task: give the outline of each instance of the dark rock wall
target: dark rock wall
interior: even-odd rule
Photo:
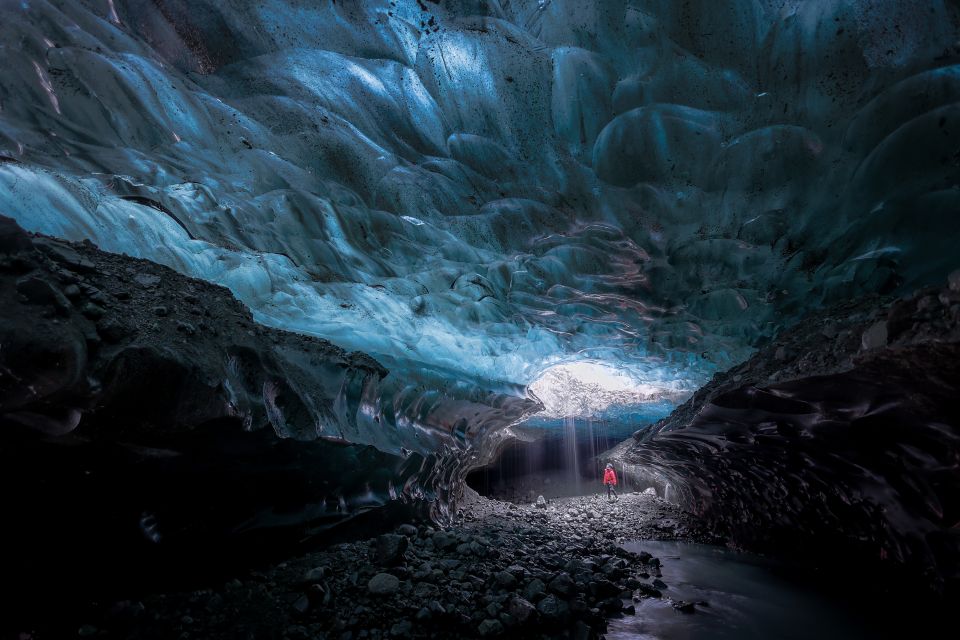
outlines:
[[[836,561],[898,568],[932,588],[957,594],[960,558],[960,358],[960,274],[953,275],[949,288],[928,288],[893,303],[874,300],[835,307],[830,315],[816,316],[774,341],[745,363],[719,375],[668,418],[641,430],[609,453],[632,473],[656,483],[670,498],[712,520],[742,546],[824,563]]]
[[[356,416],[369,409],[364,401],[387,371],[367,355],[345,352],[325,341],[259,326],[227,289],[183,276],[155,263],[102,252],[90,245],[29,235],[8,219],[0,218],[0,481],[0,507],[6,519],[0,553],[8,578],[41,591],[56,592],[92,585],[154,584],[161,579],[196,579],[217,570],[291,552],[299,545],[374,532],[405,518],[440,516],[447,500],[436,456],[384,452],[367,444],[376,437],[358,427]]]

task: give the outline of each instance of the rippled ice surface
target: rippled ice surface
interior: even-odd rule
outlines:
[[[611,621],[607,638],[612,640],[791,639],[815,638],[822,640],[886,637],[881,628],[882,620],[868,618],[861,604],[817,592],[814,586],[793,578],[781,567],[756,556],[738,553],[714,546],[675,542],[638,541],[626,544],[627,549],[652,553],[663,561],[662,580],[670,587],[664,591],[665,600],[648,599],[637,603],[637,615]],[[666,597],[689,601],[706,601],[710,607],[698,607],[695,614],[685,614],[675,611]],[[834,584],[835,577],[826,575],[825,579]],[[878,602],[873,612],[884,606]]]

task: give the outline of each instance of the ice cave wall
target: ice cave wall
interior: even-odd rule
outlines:
[[[898,579],[955,599],[960,590],[960,414],[956,402],[960,380],[960,269],[952,273],[947,286],[927,287],[894,302],[870,297],[838,304],[785,332],[747,361],[715,377],[668,417],[641,429],[602,457],[616,460],[627,475],[658,487],[661,494],[714,522],[737,545],[783,555],[815,566],[844,565],[852,574],[885,580]]]
[[[353,417],[366,427],[354,440],[399,455],[477,442],[490,451],[486,438],[538,408],[523,389],[553,364],[590,360],[611,364],[671,399],[693,390],[811,311],[868,293],[902,293],[942,280],[955,267],[960,205],[960,52],[956,1],[948,0],[604,0],[408,0],[376,1],[0,0],[0,211],[28,229],[147,259],[229,288],[263,324],[328,339],[345,349],[368,352],[390,371]]]
[[[6,63],[0,77],[0,209],[27,227],[160,262],[229,287],[264,323],[317,335],[386,360],[393,371],[426,369],[514,393],[552,363],[592,357],[628,368],[641,380],[689,390],[748,355],[755,344],[810,306],[863,292],[915,286],[946,274],[956,230],[956,6],[942,1],[536,1],[205,2],[96,0],[65,2],[5,0],[0,38]]]

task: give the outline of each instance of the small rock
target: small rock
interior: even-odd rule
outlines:
[[[960,269],[951,272],[948,276],[948,286],[951,291],[955,291],[960,292]]]
[[[405,553],[409,544],[407,537],[396,534],[383,534],[376,539],[376,562],[382,566],[395,566],[403,563],[405,559]]]
[[[539,579],[534,578],[527,586],[524,591],[524,596],[527,600],[532,601],[536,600],[538,595],[544,594],[546,589],[545,584]]]
[[[508,612],[517,624],[524,624],[532,619],[536,612],[536,608],[528,601],[520,597],[516,597],[510,600],[508,607]]]
[[[572,640],[589,640],[593,635],[591,628],[583,620],[578,620],[573,629],[570,636]]]
[[[685,613],[695,613],[695,604],[681,600],[679,601],[674,601],[672,605],[674,609],[680,612]]]
[[[412,629],[412,625],[409,621],[406,620],[395,623],[390,630],[391,636],[398,637],[403,637],[408,636]]]
[[[148,288],[158,285],[161,281],[159,277],[154,275],[141,273],[134,276],[133,280],[143,287]]]
[[[821,330],[821,334],[826,338],[832,340],[838,335],[839,331],[836,325],[832,322],[827,322]]]
[[[561,572],[549,583],[548,588],[550,591],[565,597],[568,597],[572,595],[576,589],[576,585],[569,574],[565,572]]]
[[[516,579],[514,575],[507,571],[500,571],[495,576],[497,583],[502,587],[508,589],[512,587],[516,583]]]
[[[291,625],[286,628],[285,633],[286,637],[290,640],[309,640],[311,637],[309,630],[305,627],[298,625]]]
[[[78,630],[78,635],[82,637],[89,637],[97,634],[99,630],[95,626],[91,625],[82,625]]]
[[[395,576],[385,573],[377,573],[368,583],[368,589],[372,595],[388,595],[393,593],[399,588],[400,580]]]
[[[294,602],[293,606],[294,610],[300,613],[305,613],[310,607],[310,603],[309,598],[305,595],[303,595]]]
[[[536,501],[535,506],[540,509],[546,509],[547,505],[546,499],[545,499],[543,495],[539,495]]]
[[[416,527],[410,524],[404,524],[397,528],[398,533],[408,538],[413,538],[417,537],[418,532]]]
[[[863,350],[869,350],[885,346],[887,344],[888,334],[887,325],[885,321],[880,321],[875,323],[864,332],[862,336],[861,345]]]
[[[321,582],[324,578],[326,574],[326,569],[323,567],[318,567],[311,569],[305,573],[303,582],[311,584]]]
[[[484,637],[489,637],[501,634],[504,631],[502,623],[498,620],[490,619],[484,619],[478,627],[479,636]]]
[[[566,602],[551,594],[542,599],[537,605],[537,610],[547,622],[558,623],[564,621],[567,617],[569,612],[569,608]]]
[[[445,550],[456,545],[457,541],[456,537],[445,531],[438,531],[433,535],[432,540],[434,547],[441,550]]]
[[[155,306],[152,310],[155,315],[159,317],[165,317],[169,315],[169,311],[168,307],[160,305],[162,306]]]
[[[92,320],[97,320],[103,317],[105,313],[103,308],[95,304],[88,302],[81,307],[80,312],[86,317]]]

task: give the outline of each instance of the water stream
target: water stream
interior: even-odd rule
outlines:
[[[881,601],[859,598],[863,591],[851,590],[857,597],[832,597],[820,589],[830,580],[830,586],[836,586],[838,576],[824,576],[824,581],[811,583],[782,566],[758,557],[707,545],[677,542],[637,541],[623,545],[633,551],[646,551],[662,559],[662,580],[669,586],[664,591],[664,600],[644,599],[636,604],[636,615],[611,621],[607,638],[611,640],[757,640],[783,639],[852,640],[895,636],[895,630],[909,614],[900,606],[889,606]],[[695,613],[682,613],[674,609],[669,599],[691,602],[705,601],[710,606],[697,606]]]

